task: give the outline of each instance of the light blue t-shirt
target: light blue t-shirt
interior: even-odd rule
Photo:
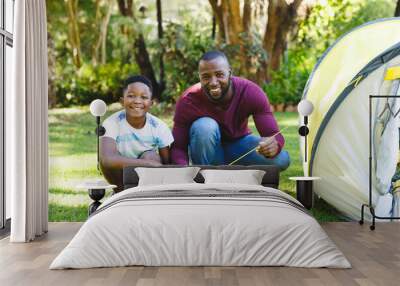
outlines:
[[[145,151],[153,150],[157,152],[159,148],[163,148],[169,146],[174,140],[170,129],[162,120],[146,112],[146,121],[144,127],[140,129],[133,128],[128,122],[127,123],[125,110],[122,110],[113,114],[104,121],[102,125],[104,126],[106,130],[105,137],[110,137],[116,141],[118,151],[123,156],[131,158],[137,158]]]

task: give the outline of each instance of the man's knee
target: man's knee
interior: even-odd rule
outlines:
[[[286,150],[282,150],[277,156],[274,161],[275,161],[275,165],[279,167],[280,171],[284,171],[285,170],[289,167],[290,163],[290,158],[289,154]]]
[[[191,140],[194,139],[197,141],[205,142],[211,140],[220,140],[220,132],[218,123],[213,119],[209,117],[202,117],[193,122],[190,129],[190,136]]]

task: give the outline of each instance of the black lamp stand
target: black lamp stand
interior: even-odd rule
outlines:
[[[100,126],[100,116],[96,116],[96,122],[97,126],[95,131],[97,138],[97,168],[100,173],[99,160],[99,137],[104,135],[106,130],[105,129],[101,124]]]
[[[304,116],[304,125],[301,126],[298,131],[299,135],[305,137],[305,153],[304,151],[305,162],[307,162],[307,135],[309,134],[309,130],[307,126],[308,124],[308,116]]]

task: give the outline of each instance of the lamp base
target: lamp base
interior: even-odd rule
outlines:
[[[95,212],[97,209],[101,204],[100,200],[104,197],[105,193],[105,189],[89,189],[88,192],[89,192],[89,196],[94,202],[89,206],[88,213],[89,217],[93,212]]]
[[[297,180],[296,183],[296,196],[297,200],[301,202],[304,206],[306,208],[309,210],[313,207],[314,200],[314,196],[312,188],[313,181],[311,180]]]
[[[318,180],[321,178],[317,177],[310,177],[306,176],[304,177],[289,177],[290,180],[296,181],[296,198],[306,209],[310,210],[313,206],[314,202],[313,183],[314,180]]]

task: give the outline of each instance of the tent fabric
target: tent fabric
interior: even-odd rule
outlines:
[[[309,126],[310,132],[308,136],[309,143],[313,142],[317,131],[324,117],[341,92],[347,87],[356,74],[366,66],[371,60],[391,47],[399,43],[400,18],[391,18],[368,23],[351,31],[335,42],[321,58],[314,69],[307,83],[302,98],[306,98],[314,103],[314,110],[309,119]],[[309,144],[308,151],[309,155],[313,144]]]
[[[337,41],[324,55],[314,69],[306,86],[303,96],[314,104],[314,112],[309,118],[310,133],[308,137],[309,144],[308,149],[311,159],[304,167],[305,174],[321,177],[321,180],[315,182],[314,189],[317,194],[344,214],[355,219],[359,219],[361,204],[368,203],[369,183],[369,95],[376,94],[386,95],[393,94],[394,81],[384,81],[387,69],[396,66],[400,66],[400,18],[392,18],[366,24],[350,32]],[[378,207],[379,211],[385,214],[390,214],[392,204],[388,204],[389,199],[387,195],[390,188],[391,178],[396,169],[399,144],[398,120],[387,116],[383,126],[379,127],[377,118],[385,108],[386,99],[376,99],[373,114],[372,126],[377,133],[373,133],[374,159],[372,175],[373,182],[372,199],[373,205]],[[391,100],[391,106],[397,110],[400,105],[400,100]]]
[[[336,111],[337,108],[342,102],[352,91],[361,81],[368,77],[369,74],[398,55],[400,55],[400,43],[396,44],[396,45],[375,58],[354,77],[346,87],[343,92],[339,95],[328,111],[326,113],[324,117],[321,121],[319,128],[314,137],[314,144],[308,148],[312,148],[311,153],[311,163],[309,167],[311,170],[310,172],[312,173],[312,164],[318,143],[321,136],[327,123],[331,118],[332,114]],[[385,94],[391,94],[387,89]],[[368,97],[366,100],[368,101]],[[381,79],[378,80],[381,81]]]

